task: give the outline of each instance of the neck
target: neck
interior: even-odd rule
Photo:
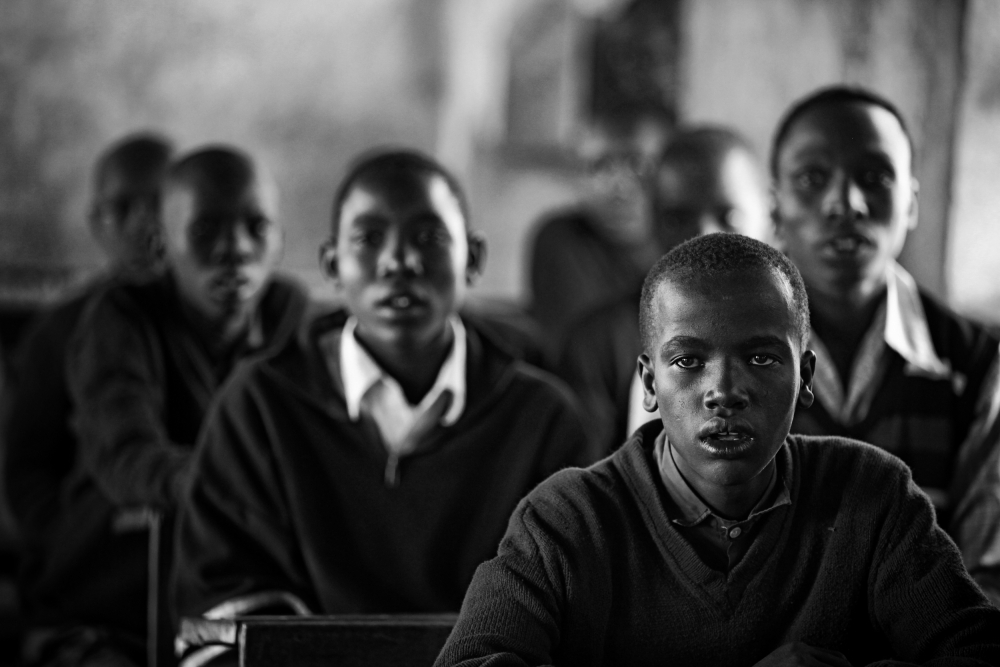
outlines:
[[[767,490],[776,465],[773,457],[761,472],[749,480],[739,484],[718,484],[684,470],[682,461],[675,456],[674,460],[679,473],[706,505],[717,515],[729,520],[741,520],[747,518]]]
[[[427,394],[434,384],[453,343],[454,333],[451,324],[446,324],[442,331],[429,343],[417,346],[379,345],[367,340],[363,333],[356,329],[355,335],[360,344],[367,350],[383,370],[393,377],[400,385],[409,404],[417,404]]]
[[[823,292],[807,288],[809,299],[811,325],[829,351],[836,367],[843,382],[848,382],[854,357],[864,336],[870,327],[876,312],[885,294],[886,288],[884,281],[869,289],[855,288],[839,292]]]

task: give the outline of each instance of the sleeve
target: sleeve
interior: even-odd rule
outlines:
[[[512,517],[496,557],[478,567],[465,597],[457,623],[436,662],[434,667],[520,667],[553,665],[553,654],[560,641],[560,621],[565,598],[561,564],[563,560],[555,546],[532,519],[532,509],[529,501],[522,501]]]
[[[56,513],[60,489],[75,456],[69,425],[70,407],[64,372],[65,347],[69,337],[69,329],[76,324],[76,317],[60,317],[60,311],[53,311],[29,330],[15,352],[8,381],[3,391],[0,412],[5,457],[4,474],[9,503],[24,537],[29,540],[46,526]]]
[[[166,402],[162,354],[154,340],[153,325],[137,306],[119,292],[98,298],[88,306],[69,346],[66,363],[67,381],[75,408],[73,420],[77,435],[80,459],[104,494],[117,506],[146,505],[161,508],[174,508],[190,463],[190,443],[173,443],[166,430]]]
[[[181,617],[200,616],[215,619],[258,613],[303,614],[309,611],[304,600],[312,599],[303,564],[270,448],[270,434],[259,411],[267,408],[254,401],[242,371],[223,391],[203,427],[189,485],[177,519],[171,592],[175,611]]]
[[[904,661],[895,664],[965,665],[1000,664],[1000,610],[993,607],[970,578],[952,541],[937,524],[931,502],[912,481],[908,470],[900,467],[893,487],[886,490],[889,507],[876,531],[880,530],[869,580],[870,608],[873,623],[883,631],[897,656]]]
[[[975,417],[966,439],[959,450],[950,496],[953,500],[954,509],[946,527],[957,543],[969,572],[995,605],[1000,606],[1000,373],[998,367],[1000,356],[995,356],[982,384],[977,401]]]

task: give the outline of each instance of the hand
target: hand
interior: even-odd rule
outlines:
[[[822,648],[813,647],[801,642],[793,642],[781,646],[757,663],[754,667],[852,667],[850,663],[842,653]]]

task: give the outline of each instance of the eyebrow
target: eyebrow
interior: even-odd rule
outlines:
[[[763,335],[759,336],[754,336],[743,342],[745,347],[762,347],[771,346],[788,347],[787,341],[779,337],[772,335]]]

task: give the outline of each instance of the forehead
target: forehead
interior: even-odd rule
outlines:
[[[735,205],[749,193],[754,193],[762,187],[754,160],[745,150],[734,147],[714,154],[667,157],[658,168],[656,176],[656,191],[661,203],[669,205]]]
[[[217,184],[206,178],[192,178],[179,182],[171,183],[167,191],[168,210],[179,208],[185,212],[184,221],[190,223],[196,218],[204,216],[231,216],[250,213],[272,216],[276,213],[278,196],[276,187],[269,179],[252,175],[238,181],[226,183],[226,187],[218,187]]]
[[[384,172],[364,177],[353,185],[345,198],[341,208],[339,224],[343,226],[374,216],[385,222],[403,222],[417,218],[437,217],[454,232],[465,227],[465,218],[458,198],[448,182],[442,175],[431,172],[419,172],[411,170],[397,170],[390,172]]]
[[[669,278],[661,283],[657,292],[656,323],[657,336],[660,342],[679,335],[693,336],[714,344],[725,345],[755,336],[770,335],[792,342],[798,339],[791,286],[775,271],[736,270],[719,275],[694,277],[681,280]]]
[[[898,119],[889,111],[874,104],[862,102],[837,102],[822,105],[808,110],[792,123],[779,152],[779,164],[809,155],[821,155],[833,159],[845,159],[868,154],[880,154],[908,170],[911,162],[911,150],[909,141]]]

